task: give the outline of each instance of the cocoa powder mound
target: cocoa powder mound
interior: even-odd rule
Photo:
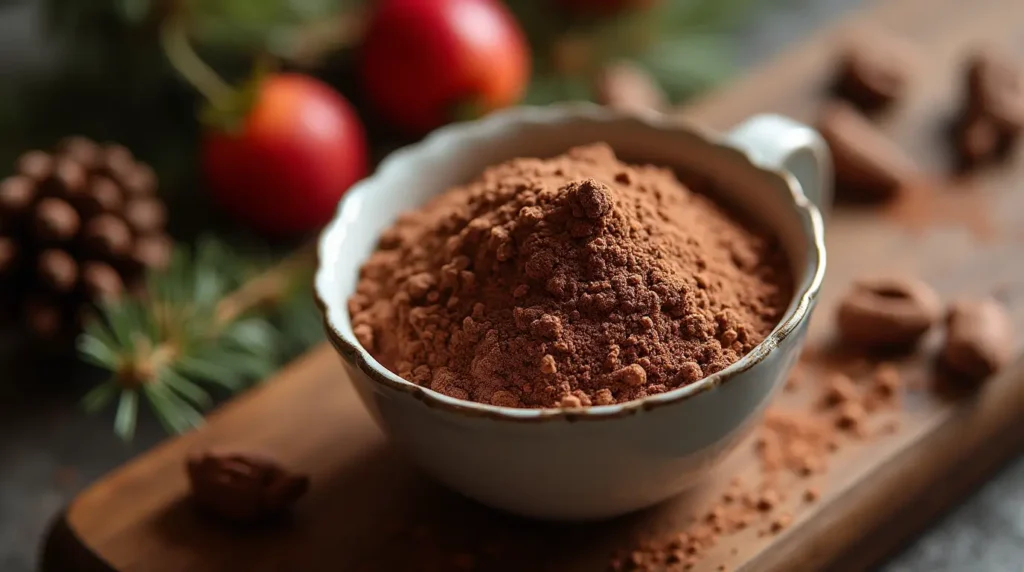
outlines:
[[[787,260],[775,240],[743,223],[707,197],[687,189],[667,168],[624,165],[605,144],[577,148],[552,159],[519,158],[487,169],[477,180],[443,193],[418,210],[405,214],[381,236],[377,251],[366,261],[348,306],[356,336],[381,364],[405,379],[456,398],[509,407],[576,407],[623,402],[684,386],[729,366],[761,341],[777,323],[790,300],[792,285]]]

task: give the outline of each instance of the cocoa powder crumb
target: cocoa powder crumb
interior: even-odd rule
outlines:
[[[836,420],[836,427],[845,430],[856,433],[861,429],[867,413],[862,404],[855,402],[849,402],[844,404],[839,408]]]
[[[804,500],[809,503],[816,502],[820,497],[820,492],[815,488],[810,488],[805,491],[804,496]]]
[[[875,393],[881,397],[887,399],[896,395],[901,385],[901,377],[898,370],[892,364],[883,362],[877,366],[873,374],[872,379]]]
[[[763,492],[756,502],[756,508],[762,512],[768,512],[775,508],[775,507],[780,501],[777,491],[769,489]]]
[[[847,441],[843,436],[868,437],[883,437],[899,431],[899,418],[882,418],[868,430],[876,412],[867,405],[896,405],[902,388],[909,387],[912,377],[906,379],[893,363],[866,358],[831,362],[809,349],[802,359],[801,377],[805,377],[810,388],[820,392],[795,410],[771,408],[766,413],[752,444],[761,466],[753,482],[746,482],[738,475],[732,477],[721,492],[718,502],[697,515],[685,532],[644,539],[640,553],[647,570],[677,569],[655,555],[663,551],[670,538],[683,538],[677,546],[697,563],[712,567],[714,562],[704,563],[708,548],[724,536],[742,531],[759,523],[757,536],[761,538],[780,533],[791,525],[795,514],[807,505],[821,501],[823,491],[817,486],[800,485],[800,479],[826,472],[829,458]],[[803,503],[787,503],[783,493],[790,491]],[[696,532],[712,535],[701,544],[694,542]]]
[[[581,400],[577,397],[573,395],[566,395],[561,398],[560,405],[563,408],[578,408],[582,406]]]
[[[836,373],[829,377],[825,393],[823,397],[823,402],[826,407],[833,407],[842,405],[856,400],[858,394],[857,390],[849,376],[842,373]]]
[[[899,430],[901,425],[898,419],[894,419],[885,422],[881,426],[879,430],[879,435],[885,436],[886,435],[891,435],[897,433]]]
[[[407,380],[453,397],[512,407],[576,407],[628,401],[687,385],[729,366],[763,340],[783,314],[793,290],[787,262],[778,242],[738,219],[704,195],[689,190],[668,169],[622,164],[608,146],[598,144],[574,149],[554,159],[516,159],[490,168],[474,181],[441,194],[416,211],[403,215],[382,235],[376,252],[365,262],[349,306],[356,338],[379,362]]]
[[[770,533],[776,534],[780,532],[784,529],[789,526],[792,521],[791,515],[787,514],[781,514],[773,519],[770,526]]]
[[[557,372],[557,367],[556,363],[554,359],[550,354],[547,354],[542,357],[541,364],[540,368],[542,373],[549,374],[553,374]]]
[[[826,467],[826,457],[831,451],[832,434],[834,430],[820,416],[787,412],[768,411],[761,427],[760,443],[765,444],[756,449],[765,478],[770,478],[781,471],[805,477],[824,471]]]
[[[797,364],[793,369],[788,376],[784,385],[784,391],[787,393],[794,393],[799,390],[803,379],[803,373]]]

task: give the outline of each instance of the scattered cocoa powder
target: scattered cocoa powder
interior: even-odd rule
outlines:
[[[912,232],[920,234],[943,225],[965,228],[978,241],[989,242],[998,237],[1002,231],[998,222],[992,218],[987,198],[976,189],[972,188],[973,184],[967,180],[938,181],[921,179],[903,186],[900,193],[883,208],[882,214]]]
[[[832,407],[841,405],[856,400],[857,396],[857,389],[848,375],[838,372],[828,377],[823,400],[824,407]]]
[[[804,374],[798,364],[793,367],[793,368],[789,374],[783,387],[784,391],[788,393],[794,393],[800,389]]]
[[[709,551],[725,538],[751,527],[756,527],[759,539],[778,534],[791,526],[799,512],[820,499],[823,493],[812,481],[828,471],[829,458],[851,439],[890,435],[899,430],[899,419],[877,420],[873,416],[885,406],[895,408],[906,381],[894,363],[859,359],[834,364],[808,347],[798,367],[801,377],[807,380],[801,391],[808,389],[815,392],[808,407],[793,410],[769,409],[759,427],[753,446],[760,470],[752,484],[734,476],[719,497],[706,512],[696,514],[689,527],[663,536],[646,538],[629,554],[612,560],[612,569],[645,571],[664,570],[687,570],[704,563]],[[674,559],[672,553],[681,548],[686,559]],[[790,502],[784,492],[801,491]]]
[[[835,421],[836,427],[855,433],[860,433],[862,430],[862,425],[867,414],[867,412],[862,404],[855,402],[848,402],[843,404],[839,407]]]
[[[807,489],[804,494],[804,500],[809,503],[816,502],[820,497],[820,491],[817,489],[812,487]]]
[[[821,472],[826,468],[826,458],[830,451],[832,431],[828,422],[820,414],[771,410],[765,416],[756,445],[756,450],[763,474],[773,478],[781,471],[802,477]]]
[[[873,412],[885,406],[893,406],[898,404],[901,389],[905,384],[900,373],[893,363],[881,362],[875,368],[869,379],[870,387],[863,399],[864,408],[869,412]]]
[[[778,533],[787,527],[792,521],[792,516],[786,512],[774,518],[771,522],[770,528],[770,532],[774,533]]]
[[[668,169],[622,164],[609,147],[599,144],[574,149],[553,159],[518,159],[490,168],[472,183],[447,191],[418,210],[402,216],[380,239],[378,250],[367,260],[349,306],[357,338],[381,363],[404,378],[456,398],[515,407],[575,407],[626,401],[684,386],[728,366],[759,343],[776,324],[790,298],[792,287],[785,256],[774,240],[754,230],[707,197],[687,189]]]

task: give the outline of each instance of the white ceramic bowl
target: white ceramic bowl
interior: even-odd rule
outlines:
[[[822,217],[807,194],[826,203],[830,193],[827,149],[813,130],[783,118],[766,115],[747,122],[727,140],[699,133],[663,115],[625,116],[586,103],[538,108],[519,108],[491,115],[483,120],[442,128],[422,142],[392,154],[373,175],[350,190],[320,240],[316,289],[328,334],[363,402],[390,438],[427,472],[457,491],[491,506],[524,515],[548,519],[583,520],[610,517],[657,503],[686,489],[727,453],[754,423],[798,356],[825,269]],[[486,167],[514,157],[553,157],[574,145],[606,141],[624,161],[650,163],[696,172],[716,181],[724,199],[749,213],[779,237],[791,260],[796,287],[794,298],[777,327],[758,347],[730,367],[688,386],[627,403],[576,410],[507,408],[454,399],[404,380],[381,365],[356,342],[346,306],[362,263],[374,249],[377,238],[398,215],[450,187],[471,180]]]

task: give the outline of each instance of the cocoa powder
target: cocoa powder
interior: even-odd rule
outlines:
[[[578,407],[627,401],[684,386],[729,366],[761,341],[776,324],[789,301],[792,288],[787,262],[777,243],[708,198],[685,187],[668,169],[623,164],[606,145],[596,143],[551,159],[520,158],[488,169],[472,183],[448,190],[418,210],[406,214],[381,236],[378,249],[365,263],[349,308],[356,337],[383,365],[408,380],[453,397],[509,407]]]
[[[809,400],[794,408],[771,407],[764,415],[752,444],[758,468],[743,475],[746,481],[736,477],[683,527],[661,534],[642,534],[630,551],[613,555],[608,569],[639,572],[706,570],[714,567],[715,547],[722,543],[734,544],[731,555],[736,555],[737,538],[729,538],[753,528],[759,538],[782,534],[813,504],[820,501],[824,492],[819,484],[827,481],[830,461],[847,444],[864,439],[888,436],[899,430],[898,418],[884,419],[899,410],[900,396],[908,384],[897,367],[890,362],[870,362],[842,365],[825,362],[808,350],[801,358],[801,370],[811,370],[805,390],[810,390]]]

